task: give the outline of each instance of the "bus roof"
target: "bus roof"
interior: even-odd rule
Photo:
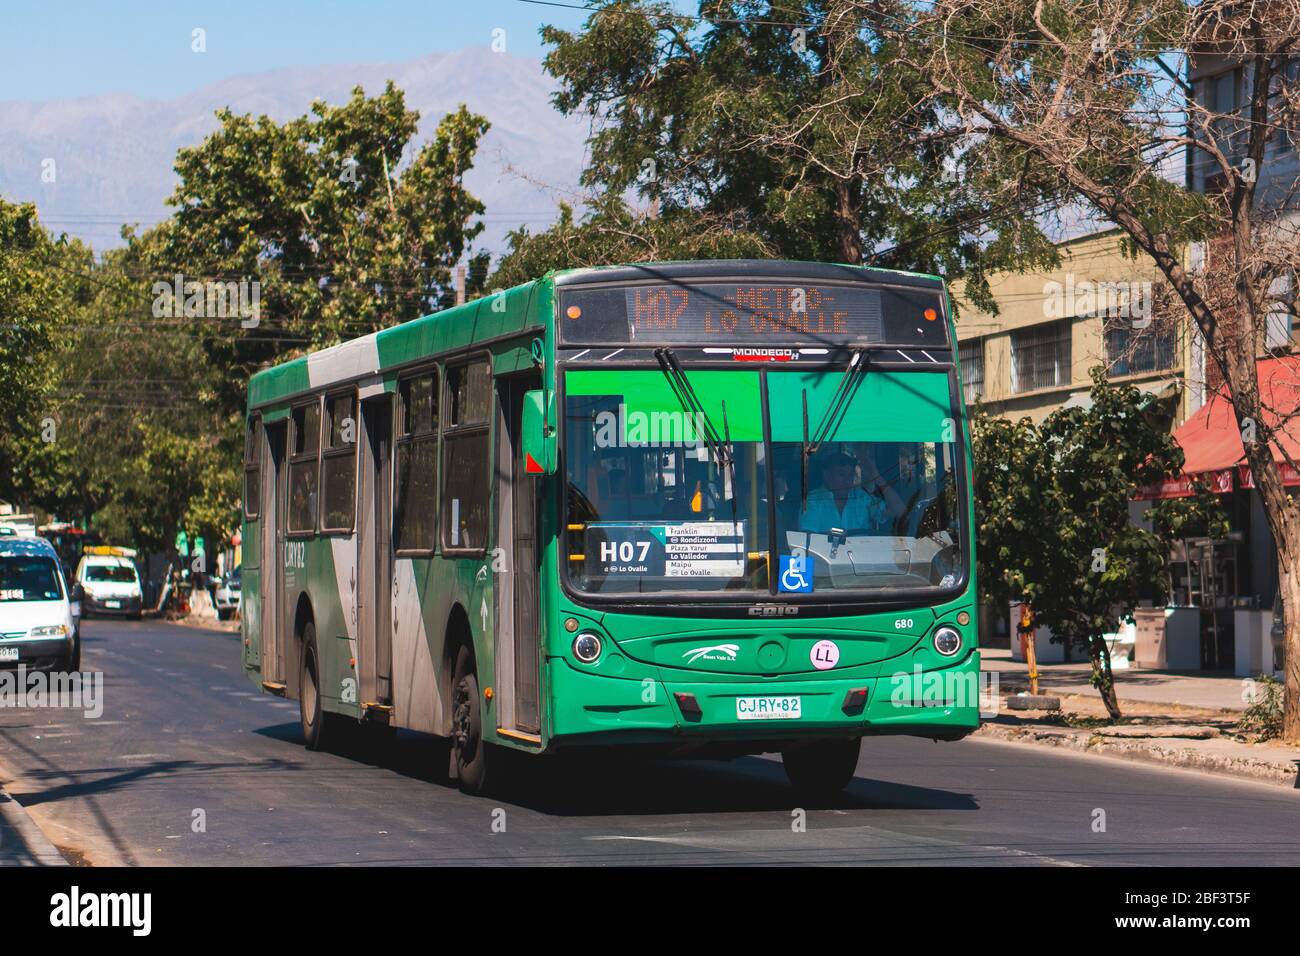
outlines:
[[[613,282],[651,279],[670,280],[702,280],[708,278],[771,278],[774,274],[782,278],[818,280],[858,280],[870,278],[883,282],[927,288],[941,288],[944,280],[937,276],[865,266],[797,260],[722,259],[718,260],[697,260],[605,265],[552,271],[545,277],[560,285],[574,285],[586,282]]]
[[[937,276],[843,264],[787,260],[726,259],[619,264],[552,270],[539,279],[353,339],[257,372],[249,380],[249,408],[264,407],[314,389],[379,374],[426,356],[483,343],[527,331],[536,294],[546,295],[552,286],[579,285],[588,282],[643,281],[648,278],[670,280],[761,277],[804,278],[812,280],[870,278],[893,284],[942,289],[944,280]],[[492,308],[503,297],[506,307]]]

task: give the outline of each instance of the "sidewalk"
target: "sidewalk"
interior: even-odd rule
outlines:
[[[1244,679],[1220,673],[1158,671],[1146,669],[1129,668],[1114,671],[1117,695],[1122,711],[1127,701],[1134,701],[1220,710],[1244,711],[1248,705],[1243,699]],[[1088,682],[1092,667],[1086,663],[1039,664],[1039,692],[1046,694],[1098,695]],[[981,648],[982,669],[997,673],[1002,690],[1008,692],[1027,691],[1029,686],[1027,664],[1013,661],[1009,649]]]
[[[1211,675],[1142,670],[1115,671],[1117,694],[1123,718],[1114,724],[1108,718],[1098,693],[1088,682],[1089,664],[1039,664],[1039,692],[1061,698],[1061,711],[1008,711],[1004,698],[1028,689],[1027,665],[1011,661],[1008,650],[982,649],[983,670],[998,674],[999,715],[983,722],[978,737],[1024,744],[1061,747],[1077,751],[1215,773],[1298,789],[1297,769],[1300,765],[1300,748],[1286,746],[1277,741],[1255,742],[1240,732],[1239,722],[1246,707],[1244,679],[1226,675]]]
[[[63,866],[67,864],[63,857],[45,836],[23,808],[0,788],[0,866]]]

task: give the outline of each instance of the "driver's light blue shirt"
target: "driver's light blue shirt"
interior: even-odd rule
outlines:
[[[884,502],[876,496],[867,494],[861,487],[853,487],[849,493],[842,512],[839,508],[834,493],[828,489],[821,488],[809,493],[806,510],[800,515],[800,526],[803,531],[811,533],[828,534],[834,527],[845,531],[864,530],[874,533],[886,530],[888,518]]]

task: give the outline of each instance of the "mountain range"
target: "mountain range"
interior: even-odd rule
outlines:
[[[342,104],[358,84],[371,96],[380,92],[389,78],[405,93],[407,108],[418,110],[421,117],[417,146],[430,139],[439,120],[462,103],[492,122],[466,183],[486,205],[485,228],[475,247],[501,253],[507,232],[523,224],[537,232],[556,219],[556,201],[574,196],[585,157],[586,118],[561,116],[549,102],[555,84],[537,62],[480,47],[399,62],[298,66],[232,77],[172,98],[151,99],[123,93],[38,102],[0,101],[0,195],[11,201],[34,201],[46,228],[82,238],[98,250],[122,244],[119,232],[123,223],[148,227],[169,215],[165,202],[177,182],[172,166],[178,148],[195,145],[216,128],[215,111],[221,107],[283,121],[306,113],[315,98]]]

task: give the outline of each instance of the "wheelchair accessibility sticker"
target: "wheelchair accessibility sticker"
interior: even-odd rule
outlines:
[[[807,556],[800,555],[796,556],[782,555],[780,559],[779,570],[779,591],[789,593],[813,593],[813,585],[811,569],[807,565]]]

